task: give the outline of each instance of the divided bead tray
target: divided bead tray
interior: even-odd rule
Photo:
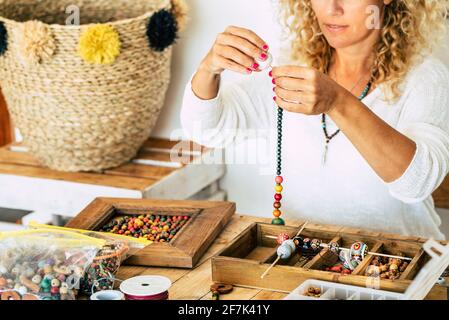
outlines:
[[[278,244],[276,238],[279,234],[284,233],[288,234],[290,238],[294,237],[300,228],[289,226],[281,226],[255,222],[233,240],[225,249],[212,258],[212,278],[215,282],[253,288],[290,292],[309,279],[313,279],[402,293],[406,290],[421,268],[430,258],[421,247],[426,239],[415,237],[407,237],[399,235],[379,233],[350,228],[312,224],[308,224],[301,233],[301,238],[320,239],[325,243],[336,242],[342,247],[349,248],[355,241],[361,241],[367,244],[370,252],[404,256],[411,259],[397,280],[383,279],[364,275],[367,269],[373,261],[374,255],[367,255],[351,274],[341,274],[325,270],[338,261],[339,257],[327,248],[323,248],[318,255],[305,258],[297,254],[286,260],[280,260],[262,280],[261,275],[276,260]],[[436,284],[427,298],[432,299],[447,299],[447,291],[445,287]]]
[[[184,217],[187,222],[176,229],[176,233],[173,238],[163,242],[156,241],[142,249],[125,261],[126,264],[133,265],[165,267],[193,268],[205,252],[229,221],[234,214],[236,209],[235,203],[214,201],[187,201],[140,199],[97,198],[78,215],[68,223],[65,227],[88,230],[104,231],[106,226],[111,225],[111,221],[118,218],[129,217],[130,219],[143,216],[156,217],[164,217],[164,221],[173,219],[173,217]]]

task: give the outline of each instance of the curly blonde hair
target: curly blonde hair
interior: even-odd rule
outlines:
[[[400,86],[408,72],[425,54],[430,54],[447,32],[447,23],[449,0],[395,0],[385,7],[385,12],[379,41],[376,48],[374,66],[371,80],[374,86],[385,83],[385,94],[389,100],[396,100],[401,95]],[[280,0],[280,12],[283,23],[290,37],[293,36],[291,57],[294,61],[299,61],[323,72],[327,72],[331,62],[332,54],[332,49],[322,33],[311,4],[311,0]]]

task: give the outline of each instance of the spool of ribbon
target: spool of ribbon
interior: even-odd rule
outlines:
[[[104,291],[99,291],[91,295],[90,300],[124,300],[124,295],[122,292],[115,290],[102,290]]]
[[[137,276],[124,281],[120,284],[120,289],[124,294],[127,300],[169,300],[169,295],[168,291],[171,286],[172,282],[168,278],[161,276]]]

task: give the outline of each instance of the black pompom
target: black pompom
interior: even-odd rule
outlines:
[[[7,51],[8,41],[8,37],[6,28],[3,22],[0,21],[0,56],[1,56]]]
[[[177,38],[178,29],[177,22],[173,14],[169,10],[162,9],[154,14],[150,19],[147,28],[147,36],[149,41],[150,47],[156,51],[164,51],[168,47],[173,44],[174,44]]]

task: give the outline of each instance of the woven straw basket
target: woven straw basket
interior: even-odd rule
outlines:
[[[133,158],[142,144],[148,139],[163,105],[170,78],[170,64],[173,44],[156,51],[149,44],[148,25],[152,16],[160,10],[173,10],[175,3],[169,0],[0,0],[0,21],[7,33],[7,50],[0,57],[0,85],[15,125],[19,128],[26,144],[35,157],[43,164],[53,169],[64,171],[98,171],[117,166]],[[80,37],[88,28],[100,24],[112,26],[118,35],[121,44],[120,53],[112,64],[87,63],[79,53]],[[27,22],[37,20],[48,29],[54,42],[50,49],[51,57],[33,64],[25,63],[20,58],[23,39],[17,36],[17,32]],[[65,9],[75,4],[80,10],[80,25],[65,25],[69,14]]]

